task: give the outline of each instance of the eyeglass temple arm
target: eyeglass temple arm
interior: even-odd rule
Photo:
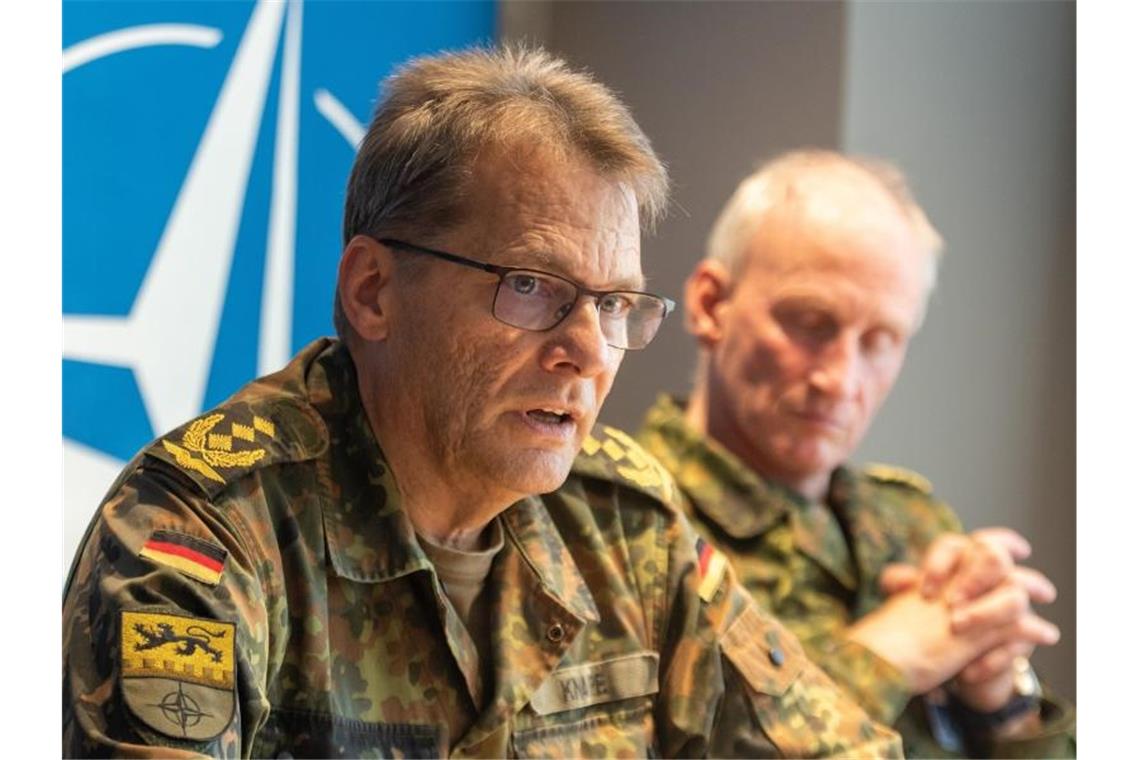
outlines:
[[[386,246],[410,252],[424,254],[440,258],[457,264],[492,273],[499,274],[500,267],[441,251],[420,246],[389,238],[384,238],[377,241]]]

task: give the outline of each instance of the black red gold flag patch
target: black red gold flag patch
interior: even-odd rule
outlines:
[[[160,530],[154,532],[151,537],[144,545],[138,556],[175,568],[187,576],[211,585],[216,585],[220,580],[227,553],[224,549],[207,541],[176,532]]]
[[[726,556],[702,538],[698,537],[696,543],[696,547],[698,559],[698,576],[700,580],[698,591],[700,598],[706,602],[711,601],[715,593],[721,584],[728,564]]]
[[[201,741],[211,739],[222,733],[234,718],[235,666],[234,660],[236,627],[233,623],[164,613],[122,611],[120,633],[121,686],[125,701],[135,715],[151,728],[167,736]]]

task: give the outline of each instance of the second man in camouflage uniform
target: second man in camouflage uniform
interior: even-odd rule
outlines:
[[[892,467],[854,468],[846,463],[894,383],[934,282],[940,240],[897,172],[887,166],[823,151],[803,151],[779,157],[743,181],[722,212],[709,238],[708,253],[686,283],[686,320],[701,349],[695,390],[685,402],[663,396],[651,410],[639,438],[677,478],[697,528],[727,553],[752,595],[798,634],[810,654],[878,719],[899,728],[908,755],[1041,756],[1072,753],[1073,712],[1063,700],[1040,697],[1026,659],[1034,646],[1056,642],[1057,629],[1033,613],[1029,601],[1050,601],[1054,592],[1047,578],[1012,561],[1027,555],[1028,545],[1012,531],[990,530],[963,537],[958,519],[920,476]],[[925,579],[902,565],[923,566]],[[950,568],[960,572],[941,587]]]

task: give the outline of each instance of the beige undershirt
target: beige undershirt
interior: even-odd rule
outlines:
[[[487,591],[486,581],[495,558],[504,545],[504,535],[499,520],[495,519],[488,528],[483,544],[489,548],[473,551],[464,551],[434,543],[422,535],[418,536],[422,548],[434,566],[446,594],[473,642],[478,656],[478,665],[485,701],[493,692],[493,660],[490,625],[490,595]],[[476,705],[478,711],[485,705]]]

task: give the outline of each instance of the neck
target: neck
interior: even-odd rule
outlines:
[[[361,371],[358,384],[362,402],[372,432],[381,447],[399,490],[401,505],[417,533],[438,545],[468,551],[480,548],[487,534],[487,527],[495,517],[524,496],[491,488],[464,475],[462,468],[447,465],[441,456],[427,445],[423,421],[404,405],[385,403],[385,399],[392,400],[392,395],[379,392],[378,388],[395,386],[366,382]]]
[[[775,483],[792,491],[811,502],[821,503],[826,500],[831,473],[825,472],[805,474],[789,472],[768,461],[738,426],[729,414],[714,414],[711,410],[725,408],[724,404],[710,403],[710,393],[707,372],[701,370],[685,410],[685,421],[688,426],[706,438],[711,438],[730,452],[765,481]]]

